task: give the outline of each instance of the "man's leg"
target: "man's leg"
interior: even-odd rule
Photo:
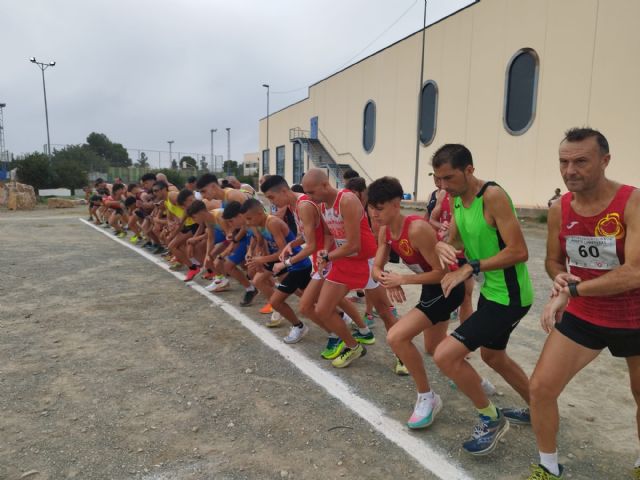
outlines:
[[[434,354],[434,361],[441,371],[455,383],[458,389],[464,393],[471,401],[478,410],[486,408],[490,403],[488,398],[481,386],[482,379],[476,371],[467,361],[465,357],[472,351],[464,345],[464,344],[452,336],[447,336],[437,347]]]
[[[398,321],[391,311],[391,304],[388,298],[385,288],[380,285],[371,289],[365,289],[365,297],[374,307],[385,324],[385,328],[388,332],[393,325]]]
[[[558,398],[565,387],[575,375],[598,356],[601,350],[595,350],[587,348],[573,341],[557,330],[553,330],[547,339],[530,381],[530,402],[532,423],[541,457],[541,464],[552,473],[557,475],[559,471],[557,461],[557,437],[559,426]]]
[[[310,319],[330,335],[331,331],[327,326],[322,318],[315,316],[315,306],[317,302],[325,280],[321,278],[312,278],[312,279],[300,298],[298,309],[302,315]]]
[[[637,405],[636,418],[638,437],[640,441],[640,355],[626,358],[628,366],[630,379],[631,390]],[[640,470],[640,456],[636,461],[635,468]]]
[[[507,383],[520,395],[527,404],[529,403],[529,379],[521,367],[507,355],[506,350],[499,350],[481,347],[481,357],[483,361],[495,371],[502,376]]]

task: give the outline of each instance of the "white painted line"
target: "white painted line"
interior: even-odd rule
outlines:
[[[320,367],[301,352],[282,342],[282,339],[258,324],[236,307],[207,291],[201,286],[195,283],[186,284],[220,307],[265,344],[290,362],[311,380],[326,390],[328,394],[341,401],[344,405],[369,423],[389,440],[405,451],[427,470],[443,480],[472,480],[471,476],[460,467],[449,460],[444,452],[431,446],[425,441],[410,434],[404,425],[388,416],[377,406],[353,392],[350,386],[337,376]],[[133,245],[127,240],[118,239],[110,232],[96,226],[83,219],[79,220],[102,233],[111,239],[133,250],[182,281],[184,274],[171,271],[166,263],[155,256]]]

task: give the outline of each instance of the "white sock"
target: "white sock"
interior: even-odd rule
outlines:
[[[553,453],[547,453],[539,452],[540,458],[540,464],[544,467],[551,473],[554,475],[559,475],[558,455],[557,451]]]
[[[338,337],[335,333],[331,332],[333,333],[329,333],[328,338],[335,339],[339,338]]]
[[[362,328],[358,327],[359,334],[366,335],[370,333],[370,331],[369,327],[366,327],[366,326]]]
[[[200,263],[197,259],[193,258],[190,258],[191,263],[196,265],[199,266],[200,264]]]
[[[353,321],[349,315],[348,316],[345,312],[341,312],[341,317],[347,326],[354,322]]]
[[[251,285],[245,289],[248,293],[249,292],[255,291],[255,286],[253,285]]]
[[[430,390],[430,391],[423,393],[419,393],[417,394],[418,400],[419,402],[427,400],[433,400],[434,398],[434,392]]]
[[[640,467],[640,456],[636,461],[634,467],[635,468]]]

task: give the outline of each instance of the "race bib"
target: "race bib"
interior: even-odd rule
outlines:
[[[566,250],[569,261],[569,265],[582,268],[600,270],[611,270],[620,266],[616,248],[616,238],[612,236],[606,237],[574,236],[568,236],[566,239]]]

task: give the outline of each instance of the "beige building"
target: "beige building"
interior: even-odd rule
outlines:
[[[245,153],[243,160],[243,171],[244,175],[253,175],[258,173],[259,169],[259,155],[256,151],[255,153]]]
[[[519,206],[544,206],[556,187],[564,187],[558,171],[557,146],[568,127],[589,125],[602,131],[610,142],[612,158],[608,176],[635,185],[640,185],[640,172],[634,138],[640,131],[640,27],[640,0],[481,0],[425,29],[423,83],[420,89],[422,40],[421,30],[343,70],[310,86],[307,98],[270,115],[267,152],[267,118],[260,120],[261,173],[282,173],[290,181],[298,181],[299,174],[318,163],[339,175],[338,164],[349,165],[369,180],[388,174],[399,178],[406,192],[414,192],[417,136],[421,138],[418,150],[417,200],[425,200],[432,189],[430,159],[434,151],[444,143],[463,143],[471,149],[479,178],[499,181]],[[422,107],[420,133],[417,126],[421,101]]]

